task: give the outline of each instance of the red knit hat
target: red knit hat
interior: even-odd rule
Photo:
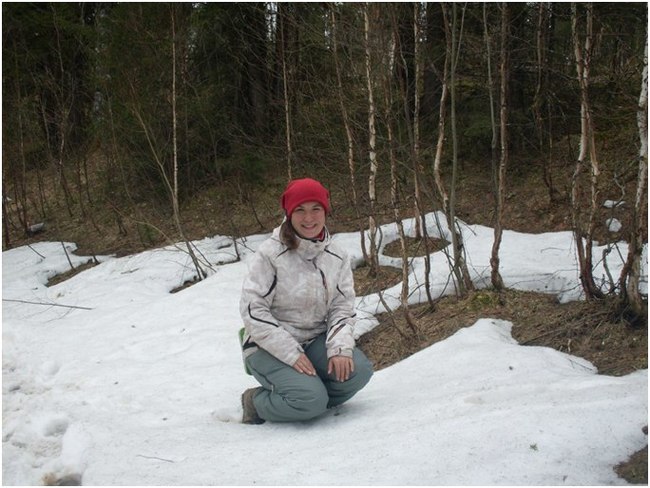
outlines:
[[[282,207],[285,211],[287,216],[290,217],[296,207],[306,202],[313,201],[317,202],[322,205],[326,213],[330,212],[329,199],[329,191],[319,182],[310,178],[292,180],[288,184],[281,198]]]

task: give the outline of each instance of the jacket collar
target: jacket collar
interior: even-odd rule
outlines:
[[[323,252],[331,240],[330,235],[326,227],[325,230],[324,236],[322,240],[314,240],[298,237],[299,245],[296,251],[306,259],[310,260],[314,258],[318,255]]]
[[[309,260],[313,259],[325,250],[325,249],[331,242],[331,236],[326,226],[324,229],[324,236],[322,240],[314,240],[302,238],[298,235],[298,240],[299,244],[297,249],[294,250],[303,258]],[[272,237],[280,241],[280,227],[276,227],[272,233]]]

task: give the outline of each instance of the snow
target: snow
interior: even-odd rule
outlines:
[[[345,405],[307,423],[248,425],[238,424],[240,393],[256,382],[244,372],[237,338],[239,293],[249,257],[267,235],[254,235],[237,242],[243,260],[237,261],[232,239],[218,235],[194,243],[214,267],[207,279],[177,293],[169,292],[194,276],[193,266],[181,246],[170,246],[125,257],[97,256],[101,263],[55,286],[46,287],[47,279],[70,268],[61,243],[40,243],[3,252],[3,485],[34,485],[64,481],[96,485],[596,485],[625,484],[611,469],[648,443],[641,427],[647,424],[647,369],[621,377],[600,376],[586,360],[546,348],[521,346],[511,337],[511,323],[486,317],[438,343],[375,374],[369,385]],[[501,255],[501,273],[507,287],[551,293],[564,302],[581,298],[572,233],[523,234],[505,231]],[[480,287],[488,285],[492,228],[462,225],[471,276]],[[445,254],[433,254],[431,289],[434,296],[453,293]],[[359,336],[376,325],[375,314],[384,310],[375,295],[357,298]],[[422,257],[411,260],[413,304],[425,299]],[[607,256],[607,269],[617,277],[628,246],[620,242],[618,252],[606,253],[596,245],[594,256]],[[358,264],[361,259],[358,233],[334,236]],[[430,214],[427,221],[430,235],[444,237],[447,228],[441,215]],[[396,238],[396,225],[382,226],[383,245]],[[400,285],[384,291],[389,305],[397,304]],[[647,247],[641,289],[647,294]],[[76,267],[92,258],[68,254]],[[594,276],[606,279],[604,263],[599,262]],[[399,260],[382,255],[382,264],[399,265]],[[414,222],[404,222],[411,234]],[[76,245],[65,243],[69,254]]]
[[[606,220],[606,225],[609,231],[614,233],[618,232],[622,229],[622,225],[620,221],[618,219],[614,218],[609,218],[607,219]]]
[[[620,200],[605,200],[603,204],[604,209],[605,208],[614,208],[625,205],[625,202]]]

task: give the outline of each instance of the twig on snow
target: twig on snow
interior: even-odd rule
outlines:
[[[86,310],[93,310],[93,308],[78,306],[71,305],[59,304],[48,302],[36,302],[24,300],[14,299],[4,299],[3,297],[2,302],[13,302],[31,304],[49,306],[77,309]]]
[[[138,454],[135,456],[149,459],[158,460],[171,463],[174,463],[175,461],[167,459],[154,456],[148,456],[140,454]]]

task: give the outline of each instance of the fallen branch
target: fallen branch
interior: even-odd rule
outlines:
[[[45,256],[44,256],[34,249],[31,245],[27,244],[27,247],[30,249],[40,257],[43,259],[45,259]]]
[[[174,463],[175,461],[159,457],[153,456],[148,456],[140,454],[138,454],[135,456],[149,459],[158,460],[170,463]]]
[[[31,304],[49,306],[61,307],[66,308],[86,310],[93,310],[93,308],[78,306],[59,304],[47,302],[35,302],[23,300],[15,299],[2,299],[3,302],[13,302]]]

